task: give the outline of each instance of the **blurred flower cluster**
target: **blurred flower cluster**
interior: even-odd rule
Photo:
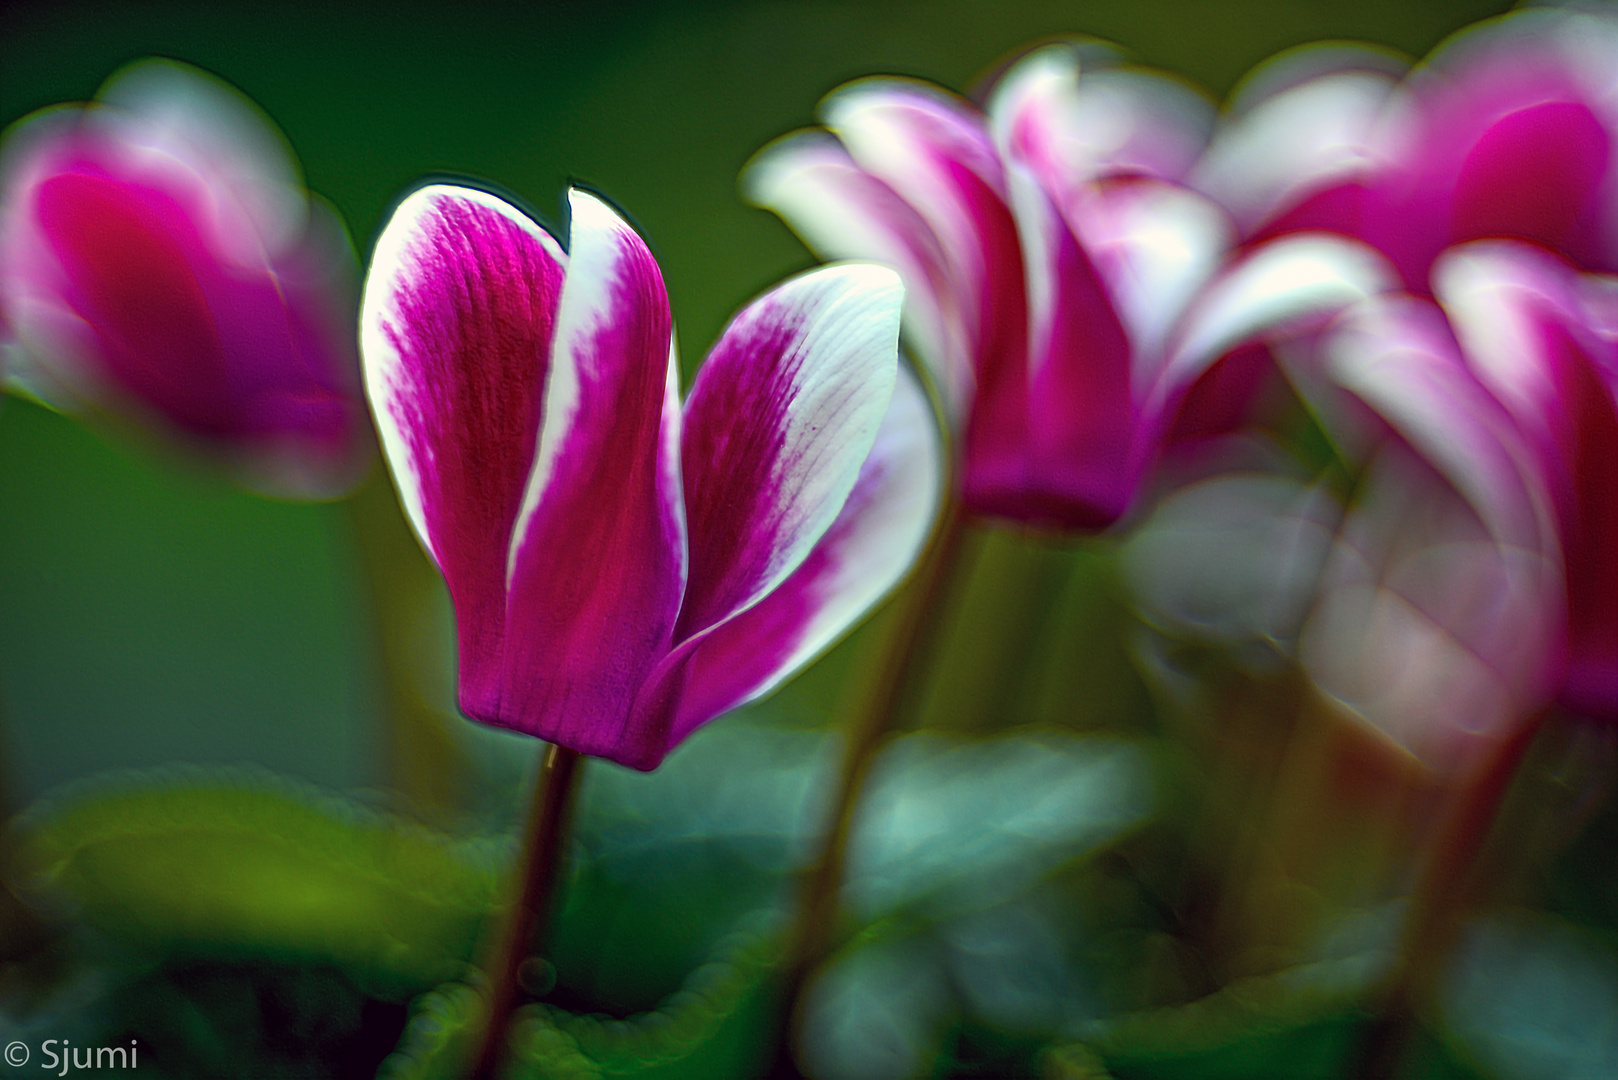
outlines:
[[[986,91],[984,109],[920,81],[871,79],[837,90],[822,106],[826,129],[793,134],[761,152],[744,179],[751,198],[777,212],[821,255],[877,258],[899,268],[909,287],[905,329],[956,430],[962,501],[972,513],[1047,527],[1096,529],[1147,515],[1142,488],[1178,484],[1132,544],[1131,560],[1152,616],[1186,632],[1263,636],[1300,655],[1323,689],[1414,750],[1453,765],[1463,746],[1496,737],[1553,697],[1594,716],[1612,710],[1618,579],[1602,567],[1615,519],[1614,321],[1618,232],[1618,25],[1608,11],[1529,10],[1460,35],[1403,78],[1387,53],[1321,45],[1284,54],[1251,74],[1224,116],[1173,77],[1124,65],[1099,46],[1047,45],[1012,64]],[[1301,406],[1331,444],[1344,479],[1314,472],[1275,433],[1278,399]],[[1211,547],[1208,540],[1235,525],[1261,542]]]
[[[267,119],[223,82],[173,61],[143,61],[113,76],[92,104],[47,109],[11,128],[0,151],[0,344],[9,383],[44,404],[157,435],[269,495],[338,499],[355,489],[379,449],[409,527],[448,588],[463,715],[554,744],[518,855],[336,804],[261,778],[134,780],[41,803],[5,843],[0,929],[82,919],[103,949],[130,948],[125,1012],[158,963],[267,955],[391,1006],[384,1075],[1022,1076],[1308,1075],[1596,1076],[1618,1061],[1614,893],[1590,902],[1600,934],[1549,916],[1558,858],[1601,820],[1618,776],[1618,93],[1618,10],[1573,5],[1526,9],[1461,32],[1414,66],[1370,47],[1310,45],[1262,63],[1221,109],[1194,87],[1087,40],[1049,41],[1020,54],[971,98],[914,78],[868,77],[831,92],[815,126],[766,145],[743,170],[742,189],[832,264],[784,280],[737,311],[682,398],[670,295],[648,242],[606,198],[574,186],[557,230],[481,182],[426,182],[403,193],[376,234],[362,290],[348,237]],[[801,723],[765,700],[893,596],[897,602],[858,642],[864,662]],[[1112,713],[1075,691],[1024,725],[1045,667],[1099,665],[1110,654],[1133,661]],[[1560,1043],[1509,984],[1520,970],[1596,1017]],[[990,668],[987,716],[941,731],[950,683]],[[1068,576],[1034,582],[1024,613],[992,560],[1008,549]],[[577,756],[631,767],[592,771],[569,838]]]

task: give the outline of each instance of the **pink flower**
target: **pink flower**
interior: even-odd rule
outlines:
[[[239,468],[251,483],[279,494],[327,496],[349,487],[364,469],[367,442],[352,327],[356,265],[337,215],[305,191],[283,140],[258,111],[235,91],[205,74],[171,61],[144,61],[111,78],[92,105],[52,107],[26,119],[8,134],[0,164],[0,308],[15,340],[16,375],[34,392],[58,404],[124,412]]]
[[[1366,51],[1317,49],[1283,56],[1259,69],[1192,175],[1192,183],[1231,211],[1246,237],[1265,238],[1300,229],[1331,229],[1364,239],[1391,257],[1412,291],[1428,293],[1431,264],[1447,246],[1479,238],[1512,237],[1540,243],[1587,270],[1618,271],[1618,17],[1608,8],[1527,9],[1480,25],[1455,37],[1401,82],[1387,56]]]
[[[925,397],[896,361],[901,284],[886,268],[850,263],[788,280],[742,310],[722,334],[681,406],[669,308],[660,269],[642,240],[605,202],[573,190],[568,251],[518,209],[480,190],[433,184],[404,199],[378,241],[363,296],[360,345],[373,412],[407,515],[446,578],[458,619],[460,702],[467,715],[648,770],[700,724],[773,688],[835,640],[903,576],[932,526],[940,485],[936,433]]]
[[[1387,293],[1351,309],[1320,344],[1325,381],[1369,412],[1318,395],[1322,416],[1343,451],[1362,468],[1327,561],[1300,645],[1300,658],[1322,688],[1429,761],[1451,766],[1474,757],[1555,696],[1566,649],[1563,545],[1542,462],[1517,420],[1490,390],[1466,341],[1468,315],[1450,294],[1434,299]],[[1439,264],[1470,257],[1463,247]]]
[[[1451,248],[1434,263],[1432,297],[1387,292],[1350,307],[1310,348],[1288,356],[1287,365],[1352,472],[1351,496],[1307,475],[1221,476],[1171,496],[1133,546],[1130,565],[1155,620],[1172,631],[1234,640],[1261,636],[1295,654],[1323,691],[1430,762],[1454,766],[1553,700],[1582,715],[1618,720],[1618,575],[1610,555],[1618,546],[1618,277],[1582,273],[1558,257],[1521,241],[1487,239]]]
[[[1291,462],[1262,472],[1224,472],[1168,495],[1131,541],[1125,558],[1148,620],[1167,633],[1234,645],[1262,670],[1272,649],[1294,658],[1326,697],[1436,767],[1452,769],[1474,759],[1556,695],[1567,652],[1562,539],[1543,462],[1514,414],[1495,396],[1466,345],[1474,312],[1448,294],[1434,299],[1385,292],[1350,307],[1310,348],[1288,351],[1286,365],[1349,470],[1344,477],[1312,474]],[[1440,268],[1458,266],[1482,253],[1475,244],[1447,256]]]
[[[1021,60],[996,84],[986,113],[936,87],[905,79],[870,79],[843,87],[822,105],[826,129],[795,133],[762,151],[744,178],[751,198],[781,215],[821,256],[874,258],[898,268],[907,286],[906,340],[933,378],[955,431],[963,499],[970,511],[1034,524],[1103,529],[1127,513],[1190,388],[1216,361],[1240,346],[1319,325],[1333,310],[1382,286],[1383,274],[1368,253],[1326,237],[1298,237],[1231,259],[1234,232],[1217,206],[1177,182],[1203,146],[1209,110],[1203,100],[1168,78],[1120,67],[1079,70],[1081,49],[1052,45]]]

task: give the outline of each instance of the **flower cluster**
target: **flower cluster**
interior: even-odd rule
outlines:
[[[907,326],[911,348],[932,375],[957,435],[963,504],[975,514],[1061,529],[1103,529],[1129,513],[1156,456],[1177,429],[1205,428],[1210,404],[1230,406],[1220,360],[1234,360],[1270,340],[1311,331],[1346,304],[1380,290],[1388,279],[1380,261],[1353,244],[1306,234],[1238,251],[1236,230],[1219,205],[1184,184],[1206,139],[1212,111],[1199,96],[1167,77],[1109,64],[1104,54],[1056,44],[1020,60],[993,87],[986,112],[927,83],[895,79],[862,80],[834,93],[822,107],[827,129],[796,133],[763,150],[744,179],[751,199],[780,213],[822,256],[876,258],[900,269],[908,286]],[[1187,399],[1204,403],[1185,416]],[[1196,393],[1204,377],[1214,389]]]
[[[1153,460],[1187,436],[1221,435],[1248,418],[1280,375],[1356,477],[1352,492],[1323,492],[1321,479],[1247,451],[1202,456],[1282,472],[1293,495],[1243,505],[1241,475],[1205,476],[1133,549],[1148,596],[1177,598],[1160,616],[1183,627],[1249,619],[1260,602],[1265,636],[1300,658],[1325,692],[1434,761],[1456,761],[1553,698],[1590,715],[1618,714],[1618,578],[1602,554],[1618,542],[1618,332],[1618,202],[1618,22],[1608,10],[1525,11],[1463,33],[1407,75],[1383,52],[1318,46],[1281,57],[1255,72],[1223,118],[1172,78],[1127,67],[1089,45],[1048,45],[1012,65],[987,92],[984,110],[925,83],[869,79],[834,92],[821,109],[826,128],[791,135],[759,154],[745,180],[751,198],[778,213],[820,254],[877,258],[898,268],[909,286],[906,338],[937,384],[957,436],[961,494],[968,511],[1037,525],[1102,528],[1131,512]],[[1269,544],[1212,557],[1196,550],[1240,514],[1270,515]],[[1257,582],[1263,596],[1214,613],[1208,596],[1233,579]]]
[[[1232,462],[1285,472],[1316,540],[1276,564],[1265,634],[1297,656],[1329,694],[1415,747],[1488,739],[1550,698],[1591,715],[1618,715],[1618,505],[1618,18],[1599,8],[1526,10],[1462,34],[1412,71],[1371,50],[1316,48],[1285,55],[1254,73],[1225,116],[1189,87],[1086,44],[1047,44],[1007,68],[978,105],[915,79],[864,79],[831,94],[818,127],[771,144],[747,167],[745,188],[825,257],[857,260],[783,283],[736,316],[681,405],[662,275],[643,242],[602,200],[575,190],[567,246],[501,199],[470,187],[424,186],[402,201],[376,243],[359,318],[365,389],[408,516],[447,580],[458,618],[461,705],[469,715],[648,769],[704,720],[769,690],[834,639],[901,579],[928,535],[948,472],[969,516],[1088,533],[1146,516],[1164,455],[1194,446],[1198,482]],[[0,207],[0,318],[12,377],[48,400],[125,412],[226,458],[262,488],[302,495],[340,493],[363,464],[350,256],[340,225],[302,186],[275,130],[231,89],[182,65],[154,60],[120,73],[90,106],[46,110],[7,136]],[[1276,388],[1329,439],[1354,482],[1338,490],[1282,453],[1208,451],[1252,419]],[[896,358],[901,311],[905,338],[943,413],[943,450],[925,392]],[[1187,508],[1218,503],[1170,496],[1180,535],[1207,534]],[[1201,564],[1182,552],[1151,560],[1145,579]]]

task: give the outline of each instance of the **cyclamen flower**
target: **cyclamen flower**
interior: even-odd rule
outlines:
[[[898,268],[907,285],[906,338],[936,383],[958,437],[963,505],[974,513],[1067,528],[1102,529],[1127,513],[1189,390],[1219,359],[1239,347],[1311,328],[1341,306],[1382,287],[1387,276],[1370,254],[1331,238],[1297,237],[1232,260],[1233,229],[1217,206],[1177,182],[1202,148],[1211,110],[1200,98],[1166,78],[1125,68],[1079,72],[1080,50],[1051,45],[1015,64],[993,89],[987,113],[929,84],[903,79],[864,80],[836,91],[821,107],[827,129],[793,134],[761,152],[745,176],[750,198],[780,215],[821,256],[873,258]]]
[[[918,386],[896,363],[901,282],[885,267],[837,265],[787,281],[740,311],[715,345],[682,408],[669,307],[659,267],[643,241],[605,202],[573,190],[568,250],[517,209],[492,194],[433,184],[404,199],[378,241],[362,302],[361,347],[373,411],[407,516],[445,576],[457,615],[460,705],[469,716],[648,770],[702,723],[773,688],[830,644],[904,575],[931,527],[939,492],[939,453],[931,412]]]
[[[1434,263],[1432,298],[1390,293],[1368,299],[1342,315],[1307,358],[1316,413],[1359,473],[1350,503],[1303,478],[1221,477],[1168,498],[1130,558],[1151,610],[1171,629],[1227,638],[1264,636],[1294,652],[1322,690],[1432,763],[1463,761],[1553,700],[1583,715],[1618,720],[1618,575],[1609,556],[1618,544],[1618,277],[1584,274],[1539,247],[1498,239],[1456,246]],[[1207,539],[1231,532],[1234,522],[1243,540],[1231,546]]]
[[[0,171],[0,323],[9,324],[18,379],[48,401],[72,408],[91,406],[126,413],[241,469],[252,484],[281,495],[335,495],[361,476],[368,451],[352,325],[358,266],[336,214],[306,192],[283,139],[244,97],[210,76],[172,61],[146,61],[113,76],[91,105],[49,108],[20,122],[6,137]]]
[[[1191,183],[1230,210],[1246,237],[1266,238],[1301,229],[1329,229],[1364,239],[1392,258],[1412,292],[1429,293],[1431,264],[1447,246],[1475,239],[1513,237],[1543,245],[1587,270],[1618,271],[1618,14],[1609,8],[1528,8],[1458,34],[1401,82],[1387,56],[1365,50],[1314,50],[1283,56],[1254,72],[1232,115],[1191,174]]]
[[[1434,766],[1448,771],[1473,760],[1554,695],[1563,595],[1555,524],[1516,427],[1447,342],[1443,317],[1427,302],[1396,295],[1376,298],[1347,314],[1322,345],[1330,357],[1323,415],[1356,467],[1351,498],[1319,478],[1287,470],[1223,472],[1168,494],[1128,542],[1125,561],[1146,621],[1173,639],[1187,637],[1227,647],[1238,661],[1268,671],[1276,651],[1298,663],[1323,696]]]

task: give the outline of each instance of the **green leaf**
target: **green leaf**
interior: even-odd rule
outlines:
[[[1590,1080],[1618,1075],[1618,950],[1611,937],[1547,918],[1516,917],[1479,920],[1470,927],[1445,980],[1442,1002],[1445,1022],[1452,1038],[1502,1080]]]
[[[1147,1011],[1097,1022],[1078,1043],[1053,1047],[1045,1054],[1046,1075],[1063,1080],[1115,1077],[1119,1080],[1339,1080],[1359,1052],[1368,1018],[1362,1007],[1382,973],[1382,959],[1373,954],[1297,967],[1275,975],[1243,979],[1214,994],[1185,1005]],[[1447,1054],[1439,1041],[1422,1031],[1406,1050],[1400,1076],[1425,1080],[1475,1080],[1476,1073]]]
[[[774,1019],[773,968],[779,954],[779,935],[773,926],[760,922],[731,936],[711,961],[692,973],[683,987],[653,1010],[625,1019],[575,1014],[548,1004],[529,1005],[517,1012],[510,1035],[511,1057],[501,1075],[507,1080],[604,1080],[611,1077],[635,1077],[639,1080],[675,1080],[752,1075]],[[456,1080],[465,1074],[482,1028],[484,999],[474,988],[457,983],[423,997],[398,1049],[378,1073],[381,1080]]]
[[[989,907],[1020,895],[1059,865],[1094,854],[1147,821],[1158,802],[1150,762],[1141,744],[1117,738],[1030,729],[983,739],[920,733],[894,740],[877,759],[857,812],[850,842],[844,894],[852,910],[868,923],[903,909],[919,909],[940,917]]]
[[[272,958],[280,962],[334,965],[376,996],[399,999],[463,974],[495,898],[502,861],[494,845],[458,845],[406,822],[257,773],[195,770],[112,785],[104,781],[34,809],[20,824],[15,864],[19,885],[44,902],[66,900],[92,925],[122,945],[161,955],[178,953],[227,958]]]

